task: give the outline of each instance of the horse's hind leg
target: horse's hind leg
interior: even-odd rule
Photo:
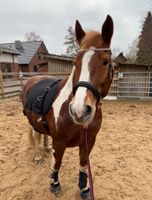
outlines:
[[[50,152],[51,148],[51,146],[48,141],[48,135],[44,135],[44,147],[47,152]]]
[[[34,148],[34,161],[37,165],[38,164],[42,162],[42,158],[40,152],[40,134],[35,130],[31,127],[31,137],[30,135],[33,144]]]

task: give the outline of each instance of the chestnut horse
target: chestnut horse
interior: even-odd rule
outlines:
[[[80,167],[79,176],[79,187],[81,196],[85,199],[90,196],[89,187],[87,184],[87,175],[88,171],[87,166],[87,159],[85,145],[85,138],[83,129],[84,125],[87,125],[88,137],[87,135],[88,149],[88,153],[89,155],[94,145],[97,134],[101,126],[102,118],[101,101],[107,94],[111,84],[113,75],[113,69],[111,63],[111,54],[110,45],[113,32],[113,19],[108,15],[102,27],[101,33],[94,31],[85,32],[78,21],[76,21],[75,30],[76,39],[79,46],[79,50],[73,61],[73,68],[71,74],[67,79],[63,80],[52,79],[52,77],[38,76],[32,78],[24,85],[21,97],[23,105],[24,113],[27,117],[31,126],[32,134],[35,144],[35,161],[39,161],[41,158],[39,148],[39,136],[41,133],[52,137],[53,157],[52,161],[51,186],[51,191],[55,193],[61,189],[59,181],[58,175],[62,160],[63,155],[67,147],[72,147],[79,146]],[[49,88],[45,86],[42,90],[43,95],[39,95],[35,102],[34,98],[44,83],[45,85],[47,81],[50,82]],[[39,103],[41,104],[40,109],[34,110]],[[50,97],[45,93],[49,93],[52,92]],[[31,108],[35,105],[34,109]],[[27,100],[31,98],[33,100]]]

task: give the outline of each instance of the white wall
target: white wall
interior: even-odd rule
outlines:
[[[14,58],[14,63],[18,63],[18,60],[17,55],[13,55],[5,53],[0,53],[0,62],[8,62],[13,63],[13,56]]]

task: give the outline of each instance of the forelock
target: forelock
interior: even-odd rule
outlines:
[[[80,46],[80,48],[85,49],[92,47],[100,47],[102,42],[100,33],[95,31],[89,31],[91,32],[86,32],[86,34],[84,38],[82,40]]]

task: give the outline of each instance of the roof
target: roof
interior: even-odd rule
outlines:
[[[54,59],[62,60],[71,61],[72,62],[73,61],[73,57],[62,55],[51,54],[47,54],[46,56],[49,60],[49,58]]]
[[[15,51],[19,54],[21,54],[18,57],[18,64],[29,64],[32,58],[40,46],[42,44],[44,47],[46,51],[47,54],[48,52],[43,42],[44,41],[38,41],[26,42],[16,41],[13,43],[8,43],[0,44],[0,48],[6,48],[11,51]]]
[[[122,52],[114,59],[115,64],[116,63],[125,63],[127,60],[125,56],[124,56]]]
[[[20,55],[20,53],[19,52],[15,50],[9,49],[2,47],[0,47],[0,53],[7,53],[11,54]]]

